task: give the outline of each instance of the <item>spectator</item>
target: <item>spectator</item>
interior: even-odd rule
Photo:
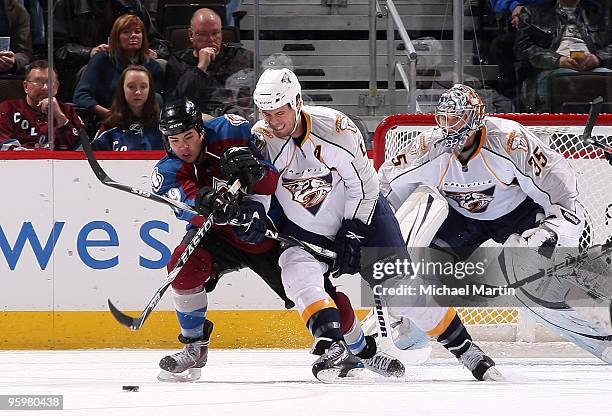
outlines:
[[[164,85],[165,94],[169,100],[187,97],[197,105],[203,112],[216,116],[222,112],[231,96],[231,91],[226,90],[225,85],[227,78],[243,69],[253,69],[253,54],[239,45],[222,43],[222,27],[221,18],[212,10],[203,8],[195,11],[192,17],[188,33],[191,46],[172,55],[167,64]]]
[[[270,55],[265,59],[263,60],[261,65],[262,73],[267,69],[279,69],[286,68],[292,71],[295,69],[292,59],[288,55],[281,53],[275,53]]]
[[[30,16],[30,26],[31,32],[33,53],[35,57],[47,57],[47,33],[46,35],[47,24],[45,12],[46,10],[46,0],[23,0],[23,4]]]
[[[514,29],[518,29],[520,19],[519,18],[520,13],[524,5],[533,4],[551,4],[554,0],[490,0],[491,6],[496,15],[503,17],[509,16],[511,25]]]
[[[225,87],[230,93],[227,107],[222,113],[230,113],[239,115],[251,122],[255,122],[253,112],[253,102],[252,98],[253,88],[255,84],[255,74],[253,69],[243,69],[228,77],[226,81]]]
[[[555,0],[490,0],[491,6],[499,21],[504,23],[499,26],[506,29],[492,40],[489,51],[489,60],[491,64],[499,65],[498,91],[503,95],[510,98],[515,98],[515,93],[516,79],[514,66],[516,59],[513,51],[516,38],[516,30],[519,24],[519,15],[524,5],[533,4],[551,4]]]
[[[156,100],[151,73],[145,67],[138,65],[130,65],[122,72],[116,89],[110,114],[104,121],[92,144],[93,150],[111,150],[116,151],[139,150],[164,150],[162,135],[159,129],[159,118],[160,110]]]
[[[50,107],[52,107],[54,119],[53,141],[55,150],[71,150],[79,146],[79,134],[84,127],[79,117],[71,106],[58,101],[55,97],[59,84],[56,77],[51,87],[53,98],[51,104],[48,97],[49,79],[49,70],[47,61],[39,60],[31,63],[26,74],[26,79],[23,84],[26,95],[26,99],[8,100],[0,103],[0,150],[15,150],[37,148],[49,148],[47,116]]]
[[[111,31],[109,50],[99,52],[92,58],[78,84],[74,96],[74,103],[78,106],[84,108],[93,113],[101,120],[109,116],[114,92],[117,87],[120,75],[129,64],[136,64],[145,66],[151,73],[154,81],[155,91],[161,91],[162,70],[160,64],[150,57],[149,47],[142,20],[135,15],[123,15],[116,20]]]
[[[54,6],[54,52],[63,87],[60,96],[67,101],[72,99],[77,71],[89,62],[89,60],[99,52],[109,50],[108,39],[114,21],[120,16],[126,14],[132,14],[138,16],[144,23],[145,31],[152,49],[151,58],[168,59],[170,54],[169,42],[165,40],[155,28],[147,11],[140,0],[57,0]]]
[[[233,13],[238,12],[242,5],[242,0],[227,0],[226,3],[226,21],[228,26],[238,26],[238,22],[234,18]]]
[[[518,59],[529,68],[535,70],[530,72],[523,85],[523,101],[529,108],[540,110],[548,108],[548,80],[552,75],[573,74],[580,72],[612,72],[612,43],[611,43],[608,11],[600,2],[573,0],[558,0],[554,6],[546,4],[525,6],[520,13],[520,23],[515,46],[515,53]]]
[[[27,11],[18,0],[0,0],[0,36],[5,37],[10,37],[10,46],[9,50],[0,51],[0,74],[18,74],[22,72],[26,64],[30,62],[32,54],[32,40],[30,32],[30,19]]]

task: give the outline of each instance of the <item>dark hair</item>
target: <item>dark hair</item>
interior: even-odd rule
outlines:
[[[48,62],[49,61],[45,60],[40,59],[42,60],[36,60],[31,62],[27,68],[25,74],[25,79],[27,80],[31,71],[37,69],[48,69],[49,67]],[[56,68],[53,68],[55,76],[55,81],[57,81],[58,72],[57,72]]]
[[[129,65],[121,74],[120,78],[115,91],[110,115],[106,117],[103,122],[106,127],[129,127],[133,122],[138,121],[145,127],[152,127],[158,124],[160,111],[155,95],[154,85],[151,73],[143,66],[138,65]],[[138,119],[132,112],[125,98],[124,87],[126,75],[130,71],[138,71],[147,74],[149,85],[149,92],[143,108],[142,116]]]
[[[123,52],[120,47],[120,37],[121,31],[133,25],[139,26],[142,32],[142,42],[140,50],[138,52],[138,63],[146,63],[149,50],[149,44],[143,21],[137,16],[130,14],[125,14],[118,17],[114,23],[110,34],[109,51],[108,49],[109,56],[113,59],[118,59],[124,62],[128,60],[123,56]]]

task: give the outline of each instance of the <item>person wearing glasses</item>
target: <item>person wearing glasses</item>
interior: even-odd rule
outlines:
[[[26,96],[24,99],[8,100],[0,103],[0,150],[51,149],[48,134],[48,114],[52,108],[53,120],[53,150],[72,150],[79,146],[79,133],[84,127],[82,121],[71,106],[55,99],[59,85],[55,70],[53,78],[50,82],[48,62],[44,60],[38,60],[31,63],[26,72],[26,77],[23,85]],[[49,101],[49,87],[53,98]]]
[[[225,87],[227,79],[234,74],[244,69],[253,68],[253,53],[237,44],[223,43],[222,36],[222,21],[218,14],[209,8],[203,8],[195,11],[192,16],[188,33],[191,46],[172,55],[167,64],[164,85],[165,99],[169,101],[187,97],[203,112],[215,116],[221,115],[227,107],[233,92]]]

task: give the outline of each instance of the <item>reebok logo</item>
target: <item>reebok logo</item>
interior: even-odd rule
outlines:
[[[346,235],[346,237],[350,239],[354,239],[360,241],[360,242],[362,241],[364,237],[362,236],[360,236],[351,231],[349,231]]]
[[[570,212],[565,210],[561,210],[563,218],[574,225],[578,225],[580,224],[580,220],[577,216]]]

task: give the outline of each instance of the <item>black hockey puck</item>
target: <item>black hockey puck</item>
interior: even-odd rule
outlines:
[[[139,386],[135,385],[124,385],[123,387],[122,385],[122,390],[128,392],[138,392],[139,390]]]

